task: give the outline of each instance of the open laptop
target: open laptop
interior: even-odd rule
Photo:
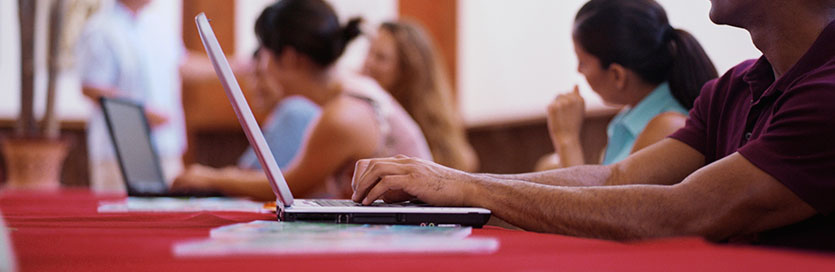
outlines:
[[[203,44],[248,139],[254,150],[276,196],[278,220],[285,221],[309,221],[343,223],[376,224],[441,225],[459,225],[479,227],[486,223],[491,215],[491,211],[483,208],[455,207],[435,207],[410,203],[398,204],[387,204],[377,201],[373,206],[362,206],[350,200],[328,200],[294,199],[292,194],[270,150],[222,50],[205,14],[201,13],[195,19]]]
[[[111,139],[115,151],[127,192],[128,196],[153,197],[202,197],[221,196],[219,192],[190,190],[186,191],[169,191],[168,186],[165,180],[158,155],[152,143],[150,126],[146,118],[143,105],[137,102],[122,98],[108,98],[102,97],[99,101],[104,114]]]

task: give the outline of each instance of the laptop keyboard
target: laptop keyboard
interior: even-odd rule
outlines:
[[[354,202],[350,200],[339,200],[317,199],[309,200],[309,203],[319,206],[324,207],[355,207],[362,206],[362,204]],[[414,206],[413,204],[411,205],[408,203],[404,203],[388,204],[381,201],[376,201],[368,206],[381,207],[399,207]]]

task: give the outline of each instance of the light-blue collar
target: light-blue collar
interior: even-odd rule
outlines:
[[[659,114],[668,111],[675,111],[687,115],[687,110],[673,97],[668,83],[665,82],[660,84],[648,95],[643,99],[633,108],[629,108],[625,110],[620,117],[619,123],[623,125],[633,136],[639,135],[650,121]]]

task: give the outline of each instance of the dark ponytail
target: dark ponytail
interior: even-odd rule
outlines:
[[[688,109],[692,108],[693,103],[698,96],[703,85],[709,80],[718,77],[717,70],[712,62],[697,40],[689,33],[683,30],[675,29],[671,45],[671,52],[673,52],[673,60],[668,77],[669,82],[672,94],[680,104]]]
[[[342,33],[343,43],[344,47],[346,47],[348,43],[361,34],[360,25],[362,21],[362,18],[357,17],[350,19],[343,29]]]
[[[353,18],[342,28],[332,6],[321,0],[281,0],[269,6],[264,10],[256,21],[255,32],[263,48],[271,51],[279,56],[285,47],[290,47],[308,57],[314,62],[322,67],[326,67],[334,63],[343,53],[349,42],[361,34],[359,26],[361,18]]]
[[[681,105],[689,109],[700,92],[702,85],[711,79],[719,77],[715,67],[696,39],[686,31],[674,29],[670,26],[666,13],[660,5],[652,0],[591,0],[582,7],[575,18],[574,38],[583,49],[599,59],[605,69],[614,62],[633,71],[648,83],[657,84],[667,81],[670,85],[671,93]]]

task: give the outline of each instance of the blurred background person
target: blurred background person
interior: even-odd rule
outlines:
[[[262,103],[276,102],[272,110],[262,126],[264,136],[279,167],[284,169],[298,153],[301,148],[305,135],[309,126],[321,113],[321,109],[314,103],[303,96],[298,95],[286,96],[279,85],[273,80],[262,65],[255,68],[251,76],[254,93]],[[246,169],[262,169],[251,145],[244,152],[238,161],[238,167]],[[264,49],[259,48],[253,55],[256,63]]]
[[[255,28],[262,50],[259,54],[257,66],[264,74],[263,80],[271,81],[287,95],[301,95],[319,106],[322,110],[307,132],[301,150],[285,169],[284,175],[295,197],[333,197],[346,198],[352,194],[351,183],[355,162],[360,159],[404,154],[431,160],[431,154],[419,127],[403,108],[371,78],[338,70],[334,65],[350,41],[359,35],[359,19],[352,19],[342,27],[332,7],[321,0],[282,0],[267,7],[256,21]],[[218,169],[195,165],[178,177],[172,186],[176,188],[205,188],[217,190],[229,195],[249,197],[266,200],[275,200],[274,194],[263,171],[233,167]]]
[[[144,16],[143,10],[151,4],[152,0],[116,0],[103,8],[86,23],[76,46],[77,68],[80,77],[82,94],[97,105],[100,97],[119,97],[142,102],[146,109],[146,116],[152,128],[152,141],[159,155],[167,181],[171,181],[183,169],[182,156],[186,146],[184,117],[181,99],[181,81],[196,81],[214,78],[215,74],[208,59],[203,54],[190,54],[183,45],[181,37],[176,31],[162,32],[158,29],[171,27],[161,26],[155,19]],[[87,139],[91,179],[90,184],[94,190],[116,191],[125,190],[102,112],[95,106],[87,123]],[[246,62],[233,59],[229,61],[236,72],[246,73]]]
[[[147,25],[140,22],[141,11],[149,4],[151,0],[116,0],[110,8],[105,8],[88,21],[77,46],[78,68],[81,80],[83,94],[97,104],[100,97],[121,97],[143,102],[146,107],[146,115],[152,128],[152,138],[167,177],[174,175],[183,169],[181,157],[185,146],[185,128],[180,97],[180,67],[185,57],[185,52],[180,37],[162,37],[155,33],[150,33]],[[91,187],[95,190],[124,190],[123,184],[110,139],[101,110],[97,107],[91,114],[87,127],[87,139],[91,176]]]
[[[601,163],[607,165],[620,161],[630,154],[661,140],[685,125],[688,113],[705,82],[718,76],[715,67],[697,40],[686,31],[673,28],[669,23],[666,13],[660,5],[652,0],[621,1],[617,0],[593,0],[582,7],[576,15],[573,34],[574,47],[578,61],[578,70],[586,79],[593,90],[608,104],[626,106],[612,119],[607,128],[608,141]],[[574,91],[557,97],[548,107],[548,129],[557,154],[544,157],[537,166],[538,170],[566,167],[585,164],[580,138],[585,109],[584,101],[575,85]]]
[[[373,78],[398,101],[418,124],[427,140],[434,161],[442,165],[465,171],[476,171],[478,167],[478,159],[466,136],[466,132],[453,99],[452,92],[442,60],[439,56],[432,41],[421,26],[414,22],[406,21],[383,22],[372,40],[363,68],[363,73]]]

